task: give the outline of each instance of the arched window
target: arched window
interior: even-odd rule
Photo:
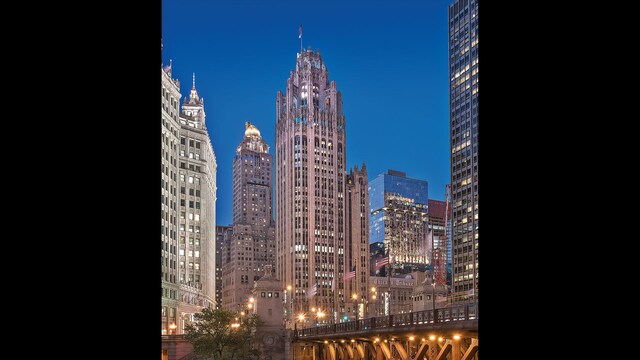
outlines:
[[[312,87],[313,95],[313,105],[317,107],[319,106],[319,88],[317,84],[313,84],[313,89]]]
[[[308,88],[307,84],[302,84],[301,89],[301,106],[306,106],[308,103]]]

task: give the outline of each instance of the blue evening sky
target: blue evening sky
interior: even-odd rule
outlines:
[[[232,161],[236,148],[243,138],[246,120],[256,125],[274,153],[275,133],[275,100],[278,89],[284,92],[289,71],[295,68],[296,52],[300,52],[299,25],[303,26],[303,47],[320,50],[331,80],[335,80],[343,98],[343,106],[346,122],[346,169],[365,162],[370,180],[389,169],[404,171],[409,177],[428,180],[430,199],[444,200],[445,184],[450,181],[449,154],[448,93],[447,7],[451,0],[342,1],[338,0],[309,1],[261,0],[198,1],[162,0],[162,64],[167,65],[172,59],[172,76],[180,81],[181,103],[192,87],[192,72],[196,73],[196,89],[205,102],[206,121],[217,161],[217,225],[229,225],[232,221]]]

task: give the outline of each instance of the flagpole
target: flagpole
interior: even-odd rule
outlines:
[[[300,45],[300,54],[302,55],[303,48],[302,43],[302,25],[301,23],[299,31]]]

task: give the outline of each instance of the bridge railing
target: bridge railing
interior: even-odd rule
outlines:
[[[478,303],[467,304],[432,310],[426,310],[415,312],[363,319],[335,324],[296,330],[298,331],[293,336],[302,337],[351,332],[390,328],[400,326],[439,323],[454,321],[471,320],[478,319]]]

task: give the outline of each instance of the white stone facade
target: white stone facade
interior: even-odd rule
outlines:
[[[179,88],[179,81],[171,78],[171,65],[161,69],[162,83],[161,95],[162,99],[162,147],[161,151],[162,157],[162,200],[161,204],[162,214],[161,218],[162,258],[161,272],[162,292],[162,334],[176,333],[169,326],[177,323],[177,310],[179,302],[179,291],[177,262],[178,234],[178,199],[177,192],[179,180],[177,168],[180,125],[178,120],[180,95]]]
[[[216,222],[216,160],[205,122],[204,99],[200,98],[195,87],[195,74],[189,97],[185,98],[179,120],[181,127],[178,149],[179,161],[178,171],[179,175],[179,262],[178,266],[179,272],[180,296],[178,334],[182,333],[185,324],[193,320],[193,314],[205,308],[215,308],[215,280],[216,266],[215,262]]]
[[[215,306],[215,220],[216,188],[216,159],[206,127],[203,100],[198,97],[195,84],[180,113],[180,81],[171,78],[171,64],[162,69],[162,286],[162,334],[182,334],[186,323],[192,320],[194,312],[199,312],[202,308]]]

